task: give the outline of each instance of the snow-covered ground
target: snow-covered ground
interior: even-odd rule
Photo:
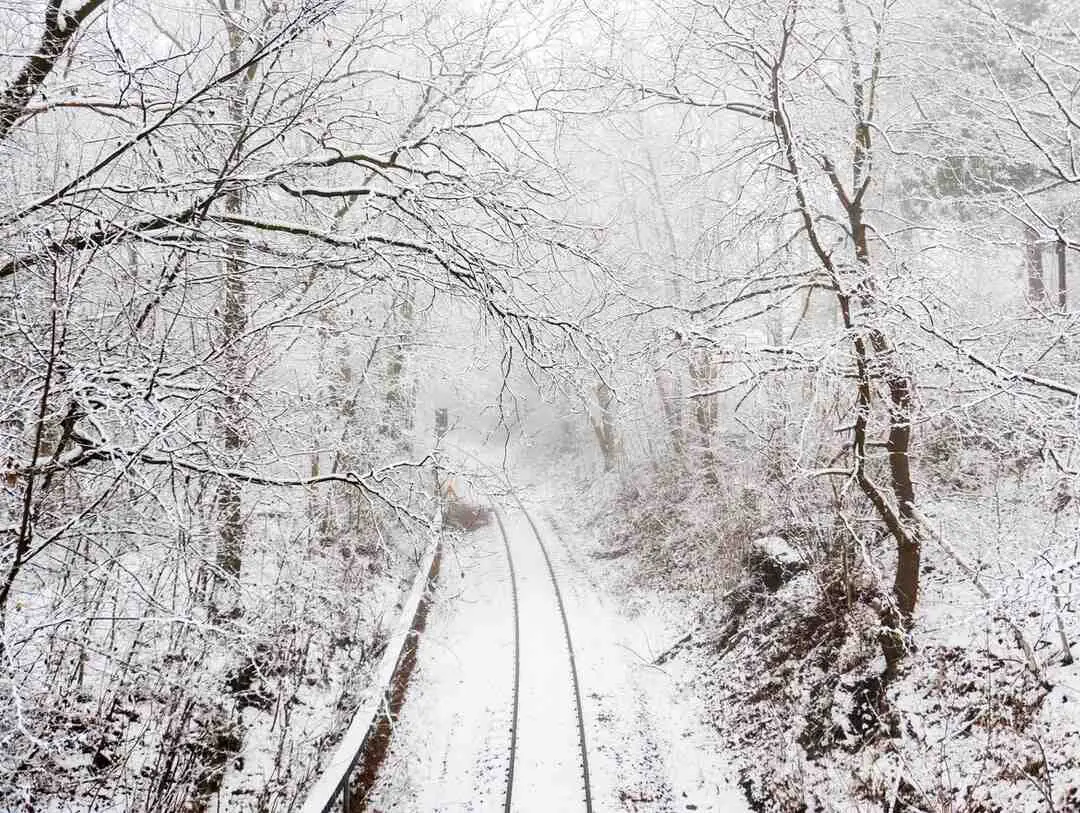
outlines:
[[[530,507],[547,542],[565,596],[581,672],[587,730],[590,734],[590,756],[597,810],[663,811],[692,810],[732,813],[749,810],[735,783],[729,756],[720,748],[717,737],[702,722],[701,710],[692,696],[685,693],[683,681],[674,667],[654,665],[656,659],[679,635],[663,615],[637,611],[596,572],[604,563],[586,554],[592,547],[585,537],[557,519],[563,513],[556,498],[532,501]]]
[[[369,809],[376,811],[500,810],[508,757],[512,683],[513,632],[505,551],[491,526],[447,544],[426,628],[419,645],[417,664],[378,780],[369,797]]]
[[[767,587],[746,555],[741,564],[723,559],[725,547],[750,552],[756,547],[787,560],[789,552],[736,522],[745,505],[702,490],[689,499],[661,489],[629,520],[625,503],[604,507],[601,482],[592,501],[605,513],[589,526],[596,539],[583,546],[587,557],[608,563],[599,592],[618,590],[646,617],[671,616],[688,637],[665,664],[684,676],[715,731],[734,756],[733,767],[755,810],[777,813],[811,810],[827,812],[1018,813],[1080,810],[1080,701],[1077,663],[1066,658],[1064,638],[1077,654],[1077,607],[1070,587],[1076,566],[1076,517],[1044,510],[1032,485],[987,478],[994,488],[924,503],[935,536],[924,545],[922,586],[911,651],[894,680],[883,682],[879,617],[872,602],[886,590],[895,555],[888,538],[869,546],[844,582],[841,569],[813,561],[810,542],[794,543],[810,568],[780,586]]]
[[[672,673],[651,663],[674,635],[659,617],[627,614],[622,598],[607,591],[593,570],[603,563],[585,557],[573,527],[555,527],[551,519],[564,513],[557,499],[521,492],[547,548],[563,592],[579,673],[594,810],[601,811],[737,811],[748,810],[728,771],[728,761],[700,719],[699,708],[681,692]],[[513,622],[509,567],[496,524],[454,541],[447,555],[414,675],[387,760],[370,799],[369,809],[379,811],[459,811],[500,809],[505,801],[513,679]],[[509,498],[497,503],[506,528],[518,580],[521,627],[521,675],[517,757],[514,767],[513,806],[514,811],[569,811],[585,809],[575,710],[565,641],[549,574],[525,513]]]

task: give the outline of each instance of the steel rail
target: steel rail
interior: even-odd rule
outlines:
[[[504,813],[510,813],[511,809],[514,771],[517,743],[517,729],[519,716],[520,678],[520,624],[519,605],[516,572],[508,536],[500,512],[496,511],[495,515],[504,543],[511,580],[511,590],[514,625],[514,678],[512,700],[512,710],[510,730],[510,746],[507,773],[506,790],[504,802]]]
[[[593,813],[590,773],[588,763],[587,743],[579,677],[565,602],[550,556],[535,522],[516,493],[510,491],[511,495],[528,522],[544,559],[548,575],[553,589],[566,643],[572,688],[574,696],[586,813]],[[515,624],[515,677],[511,732],[511,745],[504,813],[510,813],[516,748],[520,676],[520,627],[516,576],[509,539],[500,511],[496,511],[495,515],[504,543],[510,568]]]
[[[586,813],[593,813],[590,772],[588,762],[588,752],[580,684],[572,638],[564,601],[549,553],[536,524],[507,475],[463,448],[457,447],[458,451],[495,475],[497,480],[501,480],[507,495],[511,496],[526,518],[541,550],[556,597],[566,642],[576,709],[579,745],[583,778]],[[499,512],[495,513],[510,558],[509,540]],[[517,684],[515,681],[514,720],[514,732],[511,743],[516,743],[517,697]],[[516,581],[512,575],[515,610],[515,629],[517,629],[517,602]],[[509,774],[512,779],[516,745],[512,745]],[[510,813],[511,788],[508,788],[504,813]],[[515,636],[515,648],[519,644]]]
[[[363,809],[365,788],[360,788],[360,798],[353,797],[354,774],[369,774],[379,767],[370,765],[369,751],[377,748],[403,699],[404,685],[415,662],[417,638],[426,618],[433,582],[437,577],[441,552],[440,535],[436,534],[428,548],[401,615],[401,620],[383,655],[374,685],[380,692],[361,705],[323,773],[306,797],[301,813],[330,813],[338,802],[343,813],[352,813],[355,805]],[[553,590],[564,633],[575,705],[586,813],[593,813],[590,772],[580,682],[566,606],[550,555],[535,521],[516,492],[507,482],[507,491],[526,518],[542,554]],[[514,672],[510,734],[504,813],[511,812],[520,711],[521,653],[520,607],[517,576],[510,540],[500,510],[494,513],[503,540],[509,568],[514,626]],[[478,460],[486,468],[492,468]]]
[[[571,633],[563,597],[547,547],[544,543],[536,523],[516,492],[511,494],[529,523],[544,558],[556,598],[563,626],[569,660],[573,690],[575,699],[579,744],[582,767],[586,813],[593,813],[586,735],[579,679]]]

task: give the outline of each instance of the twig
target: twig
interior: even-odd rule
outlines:
[[[942,549],[960,568],[969,578],[981,596],[988,601],[994,600],[993,594],[983,585],[976,570],[967,563],[953,547],[934,531],[932,525],[922,513],[913,508],[913,516],[921,523],[929,538],[935,541]],[[1014,620],[1003,612],[1000,616],[1013,633],[1018,645],[1025,655],[1026,664],[1030,670],[1040,682],[1045,682],[1045,674],[1036,656],[1033,648],[1020,628]]]

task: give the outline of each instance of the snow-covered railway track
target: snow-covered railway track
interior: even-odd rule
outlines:
[[[362,783],[358,773],[375,738],[368,731],[360,748],[349,752],[335,778],[324,777],[325,792],[311,794],[306,812],[381,810],[408,813],[503,809],[507,813],[593,810],[594,790],[590,781],[585,716],[568,611],[577,608],[573,582],[565,572],[560,585],[561,549],[546,525],[535,518],[510,489],[493,500],[495,523],[447,542],[448,566],[433,597],[432,622],[418,651],[417,679],[412,681],[407,701],[390,709],[393,735],[380,750],[377,768]],[[378,685],[395,685],[396,672]]]
[[[519,498],[514,494],[514,517],[499,509],[494,513],[505,548],[509,572],[514,632],[513,688],[504,812],[582,808],[588,813],[593,813],[586,735],[579,678],[565,602],[552,561],[537,524]]]

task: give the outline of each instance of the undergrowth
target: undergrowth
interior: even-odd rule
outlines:
[[[740,784],[755,811],[973,811],[977,813],[1080,810],[1080,735],[1076,729],[1076,667],[1051,656],[1049,636],[1031,635],[1047,666],[1036,675],[1018,651],[1012,628],[1020,611],[996,606],[977,593],[959,563],[930,548],[924,551],[924,595],[908,655],[899,673],[886,679],[880,647],[882,609],[889,596],[893,547],[864,506],[818,485],[768,482],[735,469],[707,479],[673,466],[638,474],[620,493],[598,557],[626,559],[640,589],[691,600],[699,627],[663,658],[682,656],[719,735],[739,765]],[[774,590],[764,586],[754,542],[762,537],[779,537],[802,560],[801,572]],[[1034,609],[1026,615],[1048,628]]]

